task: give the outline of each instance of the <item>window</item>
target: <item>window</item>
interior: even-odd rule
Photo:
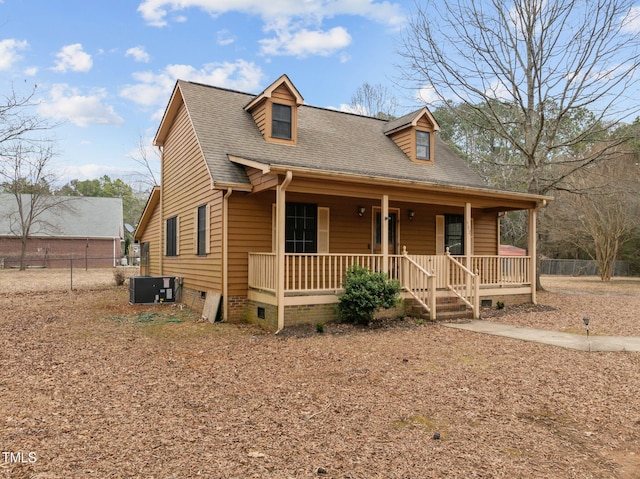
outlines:
[[[178,217],[176,216],[166,219],[166,256],[177,256],[178,249],[177,245]]]
[[[445,215],[445,248],[448,247],[451,255],[464,255],[464,215]]]
[[[292,106],[275,103],[272,104],[272,137],[284,139],[292,139]]]
[[[198,207],[197,212],[197,255],[202,256],[207,254],[207,205],[203,205]]]
[[[286,203],[286,210],[285,239],[285,252],[290,253],[317,253],[317,216],[318,208],[316,204]]]
[[[424,160],[430,160],[430,133],[425,131],[416,131],[416,158]]]

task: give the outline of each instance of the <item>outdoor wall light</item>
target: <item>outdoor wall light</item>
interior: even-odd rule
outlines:
[[[415,211],[411,209],[409,210],[408,211],[408,218],[411,222],[412,221],[415,215]]]
[[[357,210],[358,216],[362,217],[364,215],[365,211],[365,207],[361,206],[358,206]]]

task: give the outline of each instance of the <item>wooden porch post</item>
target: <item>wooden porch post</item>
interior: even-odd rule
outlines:
[[[389,217],[389,210],[388,195],[383,195],[382,199],[381,220],[381,243],[383,260],[382,269],[382,273],[388,274],[389,270],[389,262],[388,257],[389,253],[388,249]]]
[[[471,249],[472,245],[472,212],[471,203],[465,203],[464,218],[464,253],[467,262],[466,267],[471,271],[471,264],[470,260],[472,253]]]
[[[536,297],[536,288],[537,266],[537,231],[536,227],[537,221],[537,210],[534,208],[529,209],[528,222],[528,251],[530,258],[530,270],[531,292],[531,299],[533,304],[537,304]]]
[[[471,222],[472,214],[471,203],[465,203],[464,216],[464,245],[465,265],[467,269],[473,272],[471,261],[471,234],[472,226],[471,228],[472,220]],[[467,275],[467,295],[471,296],[472,291],[471,290],[471,278]]]
[[[284,289],[285,285],[285,234],[286,212],[286,189],[291,181],[292,177],[291,171],[287,171],[286,176],[281,185],[276,188],[276,206],[277,218],[276,237],[277,241],[276,246],[276,259],[277,281],[276,289],[278,329],[276,333],[280,331],[284,328],[284,303],[285,293]]]

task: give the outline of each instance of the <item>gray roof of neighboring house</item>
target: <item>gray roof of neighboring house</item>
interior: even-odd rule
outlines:
[[[35,219],[31,232],[32,237],[56,237],[104,239],[123,238],[123,210],[121,198],[84,197],[64,196],[41,197],[44,206],[35,208],[42,213]],[[0,194],[0,236],[16,236],[15,222],[18,208],[15,196],[11,194]],[[28,211],[31,200],[31,195],[22,195],[24,211]]]
[[[251,115],[243,108],[256,96],[205,85],[183,81],[177,81],[214,182],[244,184],[250,183],[243,167],[229,161],[227,154],[272,165],[310,168],[318,170],[413,181],[430,184],[465,186],[479,188],[489,188],[483,179],[478,175],[435,134],[435,160],[433,165],[418,164],[411,161],[384,132],[389,127],[389,121],[303,105],[298,108],[297,146],[275,144],[265,141]]]

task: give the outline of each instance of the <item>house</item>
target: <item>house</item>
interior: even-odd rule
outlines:
[[[41,196],[38,205],[33,210],[38,213],[32,222],[26,253],[26,264],[31,267],[68,268],[73,260],[73,267],[112,267],[119,264],[123,237],[123,210],[121,198],[103,198],[64,196]],[[0,263],[6,268],[19,266],[21,254],[21,234],[18,203],[14,194],[0,194]],[[21,197],[24,213],[30,210],[31,195],[25,194]]]
[[[536,213],[551,197],[490,189],[437,135],[439,126],[427,107],[392,121],[388,121],[305,105],[301,94],[285,74],[258,95],[254,95],[178,80],[154,140],[162,153],[161,187],[153,189],[134,236],[141,243],[143,270],[146,274],[176,276],[182,286],[183,301],[201,308],[208,295],[222,296],[222,317],[227,320],[250,319],[277,330],[300,321],[321,321],[335,316],[335,306],[346,269],[355,263],[400,279],[407,302],[417,304],[434,319],[438,315],[438,297],[457,297],[478,317],[480,300],[511,302],[535,301],[535,254],[519,257],[499,256],[499,217],[507,210],[529,211],[529,251],[536,252]]]

